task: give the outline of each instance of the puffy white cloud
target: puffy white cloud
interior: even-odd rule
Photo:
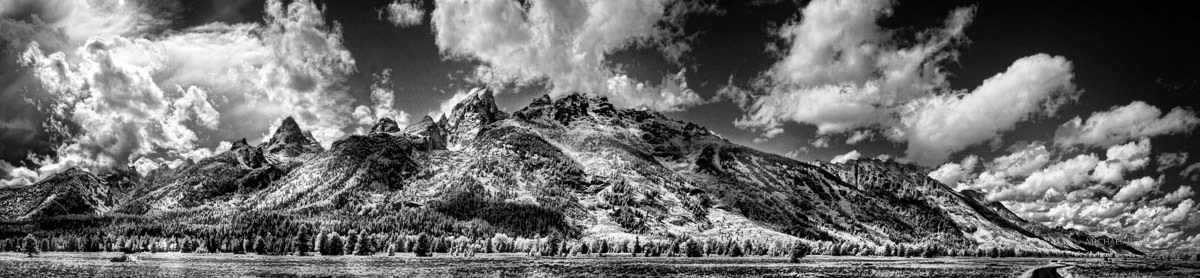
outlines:
[[[1188,246],[1190,241],[1184,239],[1187,235],[1186,230],[1195,226],[1200,217],[1193,208],[1193,200],[1184,200],[1174,207],[1167,203],[1150,204],[1134,203],[1122,203],[1102,197],[1098,199],[1082,199],[1073,201],[1053,202],[1042,201],[1032,202],[1006,202],[1005,204],[1022,217],[1048,225],[1079,229],[1088,232],[1107,235],[1131,244],[1136,247],[1147,251],[1170,250]]]
[[[1168,194],[1157,200],[1156,200],[1158,205],[1166,205],[1175,204],[1185,199],[1192,197],[1194,193],[1191,188],[1191,186],[1185,186],[1181,186],[1176,190]]]
[[[1017,123],[1024,121],[1037,114],[1053,114],[1062,103],[1075,99],[1080,92],[1074,89],[1071,63],[1062,57],[1039,54],[1017,60],[1004,72],[987,79],[984,83],[969,94],[951,94],[928,98],[920,103],[912,113],[904,117],[906,129],[902,136],[907,138],[908,144],[907,155],[919,163],[929,165],[943,161],[951,154],[972,145],[998,138],[1001,133],[1013,129]]]
[[[1195,112],[1187,109],[1176,107],[1164,116],[1158,108],[1141,101],[1134,101],[1127,105],[1113,107],[1109,110],[1092,113],[1086,120],[1076,117],[1061,125],[1055,132],[1055,143],[1062,146],[1070,146],[1079,145],[1099,147],[1107,147],[1134,139],[1182,133],[1190,133],[1200,122]]]
[[[7,187],[17,187],[31,184],[39,180],[40,175],[37,172],[24,167],[17,167],[9,163],[10,162],[0,160],[0,174],[4,174],[0,178],[0,188]]]
[[[956,188],[982,191],[991,199],[1001,201],[1005,206],[1024,219],[1053,227],[1073,228],[1091,233],[1110,236],[1146,251],[1176,250],[1180,248],[1200,248],[1200,241],[1188,230],[1200,224],[1200,214],[1196,213],[1191,199],[1194,195],[1191,186],[1181,186],[1171,192],[1161,193],[1164,178],[1143,177],[1125,182],[1122,177],[1114,178],[1121,187],[1097,183],[1104,175],[1099,173],[1109,166],[1121,175],[1149,164],[1151,148],[1148,138],[1109,147],[1102,155],[1085,153],[1055,162],[1055,151],[1075,151],[1070,148],[1051,149],[1039,143],[1021,144],[1010,147],[1010,153],[997,157],[985,163],[978,175],[957,165],[969,162],[945,164],[929,174],[935,178],[954,178],[948,173],[961,173]]]
[[[1124,174],[1129,171],[1137,170],[1142,168],[1148,164],[1151,147],[1149,139],[1143,139],[1136,142],[1132,142],[1122,145],[1116,145],[1109,148],[1106,153],[1106,160],[1098,164],[1093,173],[1092,178],[1102,183],[1120,184],[1124,182]]]
[[[90,40],[76,54],[81,60],[71,63],[61,52],[50,55],[43,54],[35,42],[20,58],[21,63],[31,68],[47,90],[56,98],[55,112],[79,125],[81,131],[69,144],[58,148],[60,156],[64,152],[78,152],[92,163],[78,166],[92,168],[121,165],[131,162],[133,158],[163,150],[180,153],[194,149],[197,136],[193,130],[184,124],[195,117],[197,125],[214,130],[218,116],[208,101],[205,92],[194,87],[176,89],[175,93],[164,92],[152,78],[156,65],[147,62],[163,54],[141,41],[130,40],[120,37]],[[142,56],[133,56],[133,52],[138,52]]]
[[[404,27],[417,26],[422,24],[426,11],[419,5],[422,3],[415,1],[407,0],[405,1],[394,1],[387,6],[385,8],[380,14],[381,17],[386,16],[386,20],[393,23],[396,27]]]
[[[965,158],[959,163],[947,163],[942,165],[934,171],[927,175],[932,178],[941,182],[946,185],[956,187],[960,189],[967,189],[958,182],[965,180],[970,179],[970,175],[974,172],[980,160],[978,156],[971,155]]]
[[[851,151],[834,157],[829,161],[832,163],[838,163],[838,164],[861,158],[861,154],[856,150]]]
[[[440,0],[431,14],[436,43],[443,53],[450,57],[478,60],[486,64],[491,72],[498,72],[510,82],[530,83],[536,80],[546,80],[552,88],[551,95],[557,97],[572,92],[579,92],[609,96],[615,105],[626,107],[645,107],[662,111],[677,110],[702,103],[702,99],[687,87],[682,73],[666,77],[662,85],[656,86],[634,80],[607,65],[607,55],[630,46],[660,44],[669,57],[687,49],[686,43],[677,38],[681,36],[661,26],[673,24],[680,16],[668,7],[687,6],[670,0],[642,0],[620,1],[584,0],[557,1],[539,0],[523,4],[509,0],[468,1],[464,0]]]
[[[1127,203],[1137,201],[1142,197],[1158,188],[1158,181],[1150,177],[1142,177],[1142,178],[1129,181],[1126,185],[1125,185],[1113,196],[1113,200],[1118,202]]]
[[[1174,209],[1161,220],[1167,223],[1178,223],[1186,220],[1189,214],[1193,213],[1192,208],[1194,202],[1190,198],[1179,203],[1175,209]]]
[[[892,114],[906,103],[945,87],[945,74],[938,65],[942,62],[953,57],[954,53],[945,49],[963,36],[962,32],[973,16],[973,9],[959,9],[948,18],[945,28],[934,31],[911,47],[903,48],[892,42],[891,32],[875,24],[880,18],[890,14],[892,1],[854,1],[828,0],[811,2],[803,9],[800,21],[787,24],[777,30],[777,35],[788,43],[784,56],[765,73],[765,80],[756,83],[758,89],[766,91],[766,95],[758,96],[743,107],[748,113],[734,123],[739,127],[766,130],[780,129],[786,121],[806,123],[816,126],[819,134],[843,132],[858,128],[889,124]]]
[[[963,31],[973,17],[974,8],[956,9],[947,19],[944,28],[924,32],[911,46],[905,47],[892,36],[895,32],[881,28],[875,22],[890,14],[892,1],[860,1],[827,0],[810,2],[804,9],[800,21],[783,26],[778,32],[788,45],[783,57],[754,85],[765,93],[760,96],[741,94],[740,98],[754,98],[742,102],[747,114],[735,121],[737,127],[778,133],[786,121],[815,125],[820,135],[863,129],[878,129],[891,140],[908,143],[907,158],[927,166],[942,163],[953,153],[975,144],[996,140],[1002,133],[1013,129],[1016,124],[1040,114],[1053,114],[1062,103],[1075,99],[1081,91],[1075,90],[1071,63],[1062,57],[1039,54],[1018,59],[1003,73],[998,74],[971,91],[951,91],[941,64],[956,58],[955,43],[963,39]]]
[[[705,102],[701,97],[688,87],[684,70],[676,74],[664,77],[660,85],[656,87],[646,83],[637,81],[623,74],[619,74],[607,80],[607,89],[612,95],[608,98],[611,102],[624,104],[637,108],[644,108],[657,111],[679,111],[687,107]]]
[[[1100,160],[1094,155],[1087,154],[1077,156],[1071,159],[1051,165],[1046,168],[1032,174],[1021,183],[1014,186],[996,191],[989,195],[989,199],[1007,201],[1031,201],[1043,198],[1047,195],[1047,191],[1053,189],[1056,193],[1063,194],[1076,190],[1085,182],[1089,180],[1089,174]]]
[[[1151,159],[1151,145],[1147,138],[1109,147],[1104,153],[1092,154],[1084,153],[1056,162],[1056,151],[1074,151],[1079,149],[1065,148],[1051,149],[1039,143],[1021,144],[1010,147],[1010,153],[994,158],[977,174],[960,166],[969,162],[948,163],[930,173],[930,177],[953,179],[952,173],[960,173],[956,188],[982,191],[992,200],[998,200],[1022,218],[1053,227],[1073,228],[1092,233],[1110,236],[1144,250],[1174,250],[1180,248],[1200,248],[1200,241],[1192,243],[1189,238],[1195,238],[1189,229],[1200,224],[1200,215],[1195,212],[1191,199],[1194,194],[1190,186],[1181,186],[1171,192],[1159,193],[1163,185],[1163,178],[1144,177],[1126,182],[1123,176],[1131,171],[1145,167]],[[1116,187],[1098,182],[1106,180],[1123,186]],[[1105,170],[1117,174],[1111,177]]]
[[[79,132],[65,135],[71,139],[56,149],[57,156],[38,159],[38,172],[49,173],[72,167],[84,167],[95,171],[133,163],[143,169],[153,168],[149,163],[176,163],[182,159],[195,159],[213,153],[211,149],[200,147],[245,137],[255,140],[273,123],[286,116],[293,116],[319,140],[326,145],[345,135],[344,129],[351,123],[349,105],[352,100],[346,92],[345,77],[355,71],[355,61],[343,44],[340,26],[327,24],[320,9],[309,1],[295,1],[285,6],[281,1],[267,1],[263,23],[230,24],[216,23],[150,36],[135,28],[122,31],[80,32],[83,43],[60,51],[46,51],[35,42],[20,55],[20,63],[32,72],[49,94],[52,103],[49,112],[80,126]],[[93,11],[72,10],[67,17],[107,12],[102,9]],[[82,19],[59,19],[63,22],[92,22]],[[138,19],[153,16],[140,13]],[[69,1],[91,3],[100,1]],[[140,22],[129,26],[144,26]]]

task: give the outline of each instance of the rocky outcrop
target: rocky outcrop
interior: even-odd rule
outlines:
[[[580,94],[571,94],[557,100],[553,100],[547,95],[537,98],[526,107],[514,113],[514,117],[530,122],[541,123],[548,123],[553,122],[567,127],[577,120],[599,120],[596,122],[603,122],[618,115],[617,110],[603,97],[590,97]]]
[[[245,138],[233,143],[230,151],[233,152],[241,167],[248,169],[254,169],[261,168],[269,163],[268,162],[261,148],[255,147],[248,144]]]
[[[393,119],[389,118],[382,118],[373,126],[368,134],[393,134],[401,131],[401,130],[397,123]]]
[[[417,148],[424,151],[439,150],[444,150],[447,148],[446,131],[429,116],[425,116],[422,120],[407,127],[402,132],[409,137]]]
[[[448,131],[448,142],[451,144],[461,144],[462,142],[474,139],[480,132],[486,129],[489,124],[508,118],[508,115],[497,107],[492,91],[481,88],[477,88],[470,91],[467,97],[462,101],[455,105],[447,120],[447,123],[445,127]]]

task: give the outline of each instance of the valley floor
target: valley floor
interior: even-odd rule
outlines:
[[[1016,277],[1029,274],[1042,267],[1062,265],[1057,271],[1067,277],[1195,277],[1200,274],[1200,262],[1187,261],[1115,260],[1060,258],[932,258],[848,257],[810,256],[795,265],[780,257],[715,257],[693,258],[665,257],[643,258],[620,254],[603,257],[534,258],[519,254],[483,254],[473,258],[453,257],[438,253],[433,258],[418,258],[408,254],[398,254],[394,257],[374,256],[304,257],[214,254],[146,253],[135,255],[142,261],[121,263],[108,261],[120,253],[64,253],[52,252],[31,258],[15,253],[0,253],[0,277],[243,277],[247,276],[292,277],[364,276],[373,277],[605,277],[609,276],[638,277]]]

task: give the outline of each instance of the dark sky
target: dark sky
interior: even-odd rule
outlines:
[[[1050,160],[1038,168],[1050,177],[1054,165],[1088,153],[1104,161],[1107,148],[1147,137],[1152,147],[1141,156],[1148,161],[1125,171],[1124,180],[1111,185],[1090,181],[1073,183],[1066,201],[1053,196],[1023,200],[1003,199],[1025,217],[1047,219],[1042,222],[1108,232],[1120,237],[1147,230],[1137,227],[1132,215],[1158,209],[1161,217],[1184,205],[1157,199],[1197,182],[1185,169],[1200,160],[1200,149],[1190,135],[1196,124],[1180,126],[1175,132],[1145,135],[1106,145],[1059,144],[1055,133],[1067,121],[1143,101],[1165,114],[1178,107],[1193,119],[1200,99],[1200,36],[1200,18],[1192,15],[1200,5],[1194,1],[1165,1],[1139,5],[1107,5],[1092,1],[898,1],[873,22],[885,37],[876,46],[882,49],[903,49],[926,43],[935,31],[948,25],[947,20],[959,8],[974,7],[974,13],[959,42],[942,51],[956,55],[938,65],[951,91],[930,94],[968,93],[1024,57],[1042,53],[1065,58],[1071,63],[1072,84],[1082,93],[1050,115],[1031,113],[989,140],[972,142],[940,162],[926,165],[933,171],[943,162],[954,163],[975,155],[982,165],[964,172],[963,184],[978,184],[978,177],[995,165],[991,160],[1012,153],[1030,143],[1046,145]],[[602,73],[620,73],[653,87],[664,86],[664,77],[684,70],[688,87],[703,100],[664,112],[671,117],[705,126],[734,142],[801,160],[827,160],[855,150],[866,158],[883,155],[904,160],[909,142],[884,137],[888,123],[852,130],[874,132],[874,137],[853,145],[846,142],[851,132],[825,134],[828,146],[813,143],[818,137],[816,124],[779,118],[783,133],[768,139],[763,130],[736,126],[735,122],[751,112],[717,93],[728,85],[745,90],[752,99],[769,95],[774,83],[763,85],[764,76],[786,57],[792,43],[777,36],[781,27],[802,24],[804,8],[828,2],[748,1],[688,2],[698,4],[680,17],[669,17],[649,27],[682,29],[670,38],[683,40],[691,49],[673,61],[659,44],[630,43],[602,51]],[[439,43],[431,14],[441,7],[433,0],[415,3],[423,13],[419,24],[403,27],[387,20],[389,0],[365,1],[317,1],[323,21],[341,29],[341,43],[354,59],[353,72],[344,75],[344,90],[349,97],[340,116],[360,105],[370,106],[373,76],[390,69],[390,81],[381,86],[394,93],[394,109],[408,114],[410,122],[439,111],[450,98],[480,84],[469,79],[477,66],[499,66],[481,51],[486,45],[464,50]],[[27,68],[16,63],[30,38],[15,31],[0,34],[5,43],[0,59],[0,161],[36,168],[26,154],[51,154],[62,144],[43,124],[54,114],[45,110],[54,99]],[[155,16],[170,23],[160,28],[118,34],[158,42],[216,24],[264,24],[265,1],[163,1],[153,1]],[[276,121],[287,111],[256,119],[228,119],[235,100],[212,101],[222,115],[218,130],[198,133],[193,147],[215,149],[218,142],[246,137],[259,141],[270,121]],[[1109,202],[1131,180],[1145,176],[1157,181],[1145,200],[1121,203],[1124,212],[1117,224],[1099,224],[1082,210],[1114,207]],[[555,88],[556,79],[536,75],[530,84],[495,87],[500,108],[511,112]],[[1177,245],[1145,245],[1190,248],[1200,246],[1200,239],[1190,238],[1198,232],[1192,193],[1188,190],[1184,222],[1165,220],[1155,234]],[[56,2],[19,1],[0,7],[6,24],[28,23],[32,14],[50,15]],[[1031,183],[1023,174],[996,188],[972,188],[993,193]],[[262,131],[228,132],[238,120],[257,122]],[[1191,154],[1176,165],[1165,165],[1158,161],[1167,154]],[[67,53],[88,38],[69,38]],[[171,158],[173,154],[156,151],[147,157]],[[80,135],[69,132],[60,136],[68,141]],[[687,4],[664,0],[668,8]],[[70,31],[70,23],[56,23]]]

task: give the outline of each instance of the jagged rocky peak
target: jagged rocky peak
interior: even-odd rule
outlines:
[[[269,158],[276,160],[288,160],[306,153],[316,153],[322,150],[320,146],[311,136],[303,131],[293,118],[289,116],[285,118],[277,129],[272,137],[268,142],[264,149]]]
[[[487,89],[480,88],[476,88],[471,90],[466,98],[455,105],[449,116],[445,127],[448,131],[450,135],[448,139],[452,143],[460,142],[466,140],[472,139],[489,124],[495,122],[508,118],[508,115],[497,107],[492,91]]]
[[[384,117],[380,119],[370,130],[369,134],[390,134],[395,133],[401,131],[401,130],[397,123],[393,119]]]
[[[235,150],[250,147],[250,145],[245,137],[239,140],[232,142],[230,149],[231,150]]]
[[[140,185],[143,177],[132,167],[127,165],[122,166],[117,166],[100,176],[108,185],[120,189],[131,189]]]
[[[255,169],[260,168],[267,164],[268,162],[261,148],[255,147],[250,145],[244,137],[243,139],[234,142],[231,147],[230,152],[234,153],[236,158],[241,166],[247,169]]]
[[[558,122],[563,125],[569,125],[572,121],[594,117],[614,117],[618,115],[617,111],[611,103],[604,97],[590,97],[582,94],[574,93],[553,101],[547,94],[534,100],[526,107],[514,113],[514,117],[529,121],[537,121],[542,120]]]
[[[446,149],[447,145],[446,138],[446,132],[439,123],[435,122],[431,116],[424,116],[422,120],[405,128],[403,132],[414,140],[417,145],[423,146],[425,151],[440,149]]]

